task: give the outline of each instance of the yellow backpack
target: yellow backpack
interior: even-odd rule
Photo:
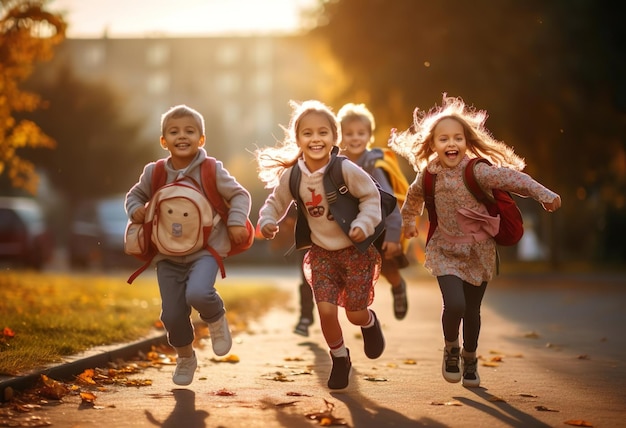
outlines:
[[[375,168],[381,168],[386,174],[398,203],[400,208],[404,203],[409,186],[409,182],[400,168],[396,154],[390,148],[380,148],[376,147],[369,150],[375,154],[369,157],[367,163],[362,168],[371,175]],[[409,241],[402,236],[401,244],[405,254],[408,249]]]

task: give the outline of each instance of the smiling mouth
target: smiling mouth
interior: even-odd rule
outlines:
[[[179,144],[175,144],[175,147],[180,149],[181,148],[186,148],[190,147],[190,144],[188,143],[177,143]]]
[[[446,156],[451,157],[457,156],[460,153],[456,150],[445,151]]]

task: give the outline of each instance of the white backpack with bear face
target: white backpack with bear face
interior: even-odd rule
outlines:
[[[189,255],[207,247],[208,238],[214,225],[220,220],[219,215],[214,215],[211,205],[197,184],[187,180],[178,180],[159,188],[153,196],[147,206],[145,219],[143,224],[133,224],[128,226],[135,226],[133,231],[129,230],[126,235],[126,249],[127,253],[139,256],[146,251],[148,245],[146,233],[160,254],[172,256],[182,256]],[[130,249],[129,245],[135,247]]]
[[[196,252],[206,247],[212,228],[220,218],[213,215],[212,207],[199,186],[186,180],[181,180],[173,182],[162,187],[155,193],[147,208],[146,221],[152,221],[152,230],[151,239],[160,254],[174,256],[185,256]]]

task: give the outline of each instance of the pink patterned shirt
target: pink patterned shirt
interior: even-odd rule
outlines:
[[[466,156],[455,168],[444,168],[437,158],[431,161],[426,168],[433,174],[437,174],[435,189],[435,205],[438,221],[438,226],[426,248],[424,266],[435,276],[454,275],[469,283],[478,286],[483,282],[491,280],[495,269],[496,259],[496,244],[492,238],[475,242],[452,242],[444,236],[464,237],[457,219],[458,211],[465,208],[488,215],[486,207],[477,201],[463,183],[463,172],[470,158]],[[475,168],[476,181],[485,189],[499,188],[523,197],[531,197],[539,202],[552,202],[558,195],[532,179],[528,174],[508,168],[501,168],[480,163]],[[407,194],[407,199],[401,211],[403,219],[404,227],[414,227],[416,222],[415,218],[424,212],[423,173],[418,173]]]

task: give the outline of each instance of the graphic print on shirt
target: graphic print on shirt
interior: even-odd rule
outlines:
[[[315,189],[310,187],[306,188],[311,192],[311,198],[310,202],[306,202],[305,204],[309,213],[313,217],[321,217],[324,215],[325,209],[321,204],[323,198],[322,195],[316,194]]]

